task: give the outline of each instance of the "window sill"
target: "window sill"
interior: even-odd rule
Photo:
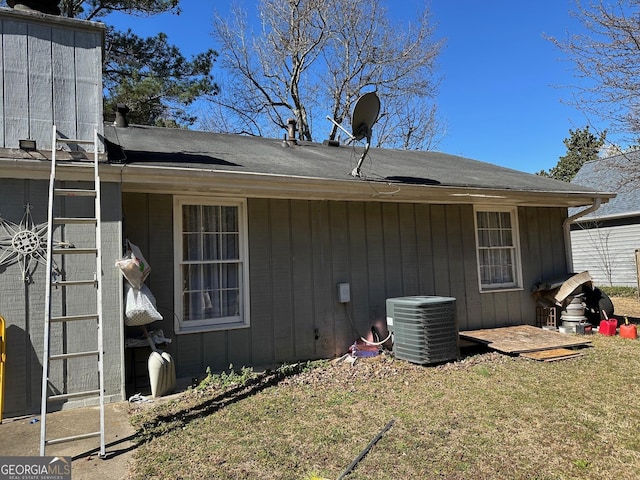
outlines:
[[[233,330],[248,328],[251,326],[246,323],[226,323],[224,324],[201,325],[195,326],[185,326],[177,324],[175,326],[175,335],[192,334],[214,332]]]
[[[486,293],[496,293],[511,292],[522,291],[525,289],[522,287],[507,287],[503,288],[493,287],[495,288],[487,289],[481,289],[480,292],[481,294]]]

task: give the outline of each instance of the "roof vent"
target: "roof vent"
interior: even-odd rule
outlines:
[[[114,124],[117,127],[121,127],[125,128],[128,127],[128,120],[126,116],[130,111],[129,107],[124,104],[117,104],[115,115],[115,119]]]
[[[58,6],[59,0],[7,0],[7,5],[12,8],[22,11],[35,11],[47,14],[56,15],[61,15],[60,9]]]
[[[289,147],[287,146],[297,145],[296,136],[296,120],[290,117],[287,121],[287,134],[283,143],[283,146]]]

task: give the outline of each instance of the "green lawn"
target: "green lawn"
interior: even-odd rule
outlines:
[[[354,366],[343,363],[319,362],[304,368],[293,366],[259,375],[245,369],[242,373],[208,377],[198,388],[184,393],[179,398],[150,408],[144,406],[132,417],[140,437],[131,478],[269,479],[306,480],[314,478],[336,479],[391,420],[396,421],[345,478],[350,479],[640,479],[640,341],[592,335],[593,346],[582,350],[582,357],[554,362],[539,362],[487,351],[465,356],[463,360],[437,366],[420,366],[397,360],[388,355],[358,360]]]

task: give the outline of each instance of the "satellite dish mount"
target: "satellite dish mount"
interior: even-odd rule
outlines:
[[[380,100],[375,92],[370,92],[362,95],[356,102],[352,115],[351,121],[352,129],[351,133],[346,130],[340,125],[327,115],[327,119],[346,133],[352,141],[358,141],[366,138],[366,142],[365,149],[360,158],[355,168],[351,171],[351,175],[358,178],[362,176],[360,170],[362,164],[369,150],[372,134],[372,128],[377,120],[380,109]]]

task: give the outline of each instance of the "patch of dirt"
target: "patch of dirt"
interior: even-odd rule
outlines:
[[[340,386],[348,390],[353,389],[354,382],[379,380],[394,378],[401,384],[408,385],[424,377],[425,367],[404,361],[398,361],[387,351],[383,351],[380,355],[370,358],[358,358],[355,362],[338,359],[332,361],[323,367],[311,369],[284,379],[280,385],[309,385],[316,388]],[[462,356],[460,360],[430,366],[435,371],[464,370],[480,365],[498,364],[513,361],[513,358],[494,351],[485,352]]]
[[[640,323],[640,301],[635,297],[610,297],[614,305],[614,314],[615,316],[623,319],[626,315],[630,321],[634,320],[634,323]]]

